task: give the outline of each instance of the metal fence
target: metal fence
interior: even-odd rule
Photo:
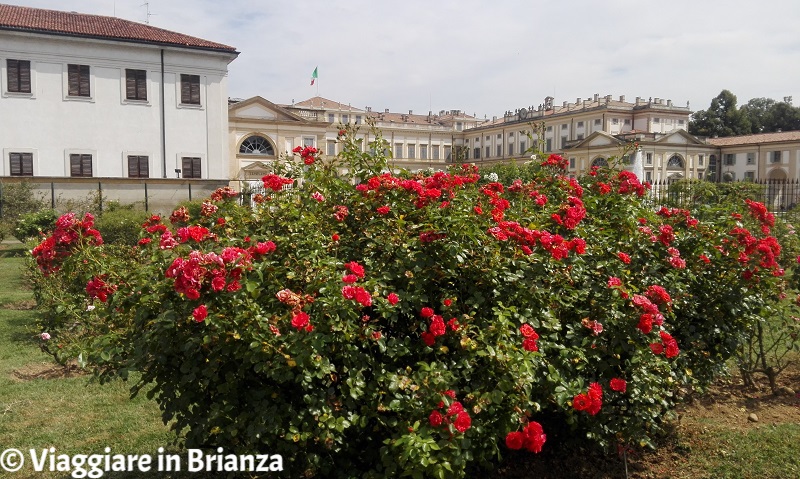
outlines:
[[[780,179],[782,180],[763,180],[717,183],[701,180],[666,180],[653,183],[648,199],[654,207],[665,206],[692,209],[706,205],[733,204],[742,202],[747,198],[764,203],[770,211],[791,221],[797,221],[800,217],[800,180]]]

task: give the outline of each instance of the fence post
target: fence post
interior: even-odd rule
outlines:
[[[188,193],[189,201],[192,201],[192,185],[190,181],[188,184]]]
[[[148,187],[146,181],[144,184],[145,205],[145,212],[149,212],[148,192]]]
[[[54,182],[52,182],[50,183],[51,189],[51,209],[55,210],[56,206],[55,201]]]
[[[102,213],[103,207],[102,188],[102,182],[98,182],[98,187],[99,195],[98,199],[99,207],[99,212]]]

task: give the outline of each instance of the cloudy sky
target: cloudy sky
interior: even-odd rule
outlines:
[[[241,54],[230,66],[229,96],[243,98],[259,95],[281,105],[317,95],[317,86],[309,86],[313,69],[319,67],[319,95],[357,107],[421,113],[454,108],[483,117],[542,103],[545,96],[553,96],[556,103],[599,95],[671,99],[678,105],[689,103],[693,110],[704,109],[723,88],[733,91],[741,104],[759,96],[780,100],[793,95],[795,105],[800,104],[800,0],[659,0],[338,0],[149,0],[151,25],[234,46]],[[145,0],[0,0],[5,3],[114,16],[141,22],[146,20]]]

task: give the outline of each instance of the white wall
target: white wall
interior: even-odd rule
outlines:
[[[150,178],[163,177],[161,138],[161,46],[106,41],[56,36],[0,32],[0,64],[2,83],[0,91],[0,146],[4,152],[0,175],[9,175],[8,151],[32,151],[34,155],[34,176],[69,176],[69,152],[88,152],[94,155],[93,177],[127,177],[126,154],[147,155],[150,161]],[[180,154],[202,157],[202,178],[228,178],[227,117],[227,66],[233,54],[164,47],[165,65],[166,177],[175,177],[175,169],[180,167]],[[7,93],[6,59],[31,60],[32,93],[28,95]],[[67,97],[66,76],[67,64],[89,64],[91,75],[91,97]],[[147,102],[137,102],[125,100],[125,68],[147,70]],[[201,106],[179,106],[179,77],[180,73],[201,75]]]

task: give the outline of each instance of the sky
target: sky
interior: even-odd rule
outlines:
[[[679,107],[688,104],[693,111],[705,109],[724,88],[736,94],[739,106],[754,98],[766,97],[779,101],[790,95],[800,105],[800,1],[796,0],[550,0],[225,0],[148,0],[86,0],[0,0],[4,3],[118,17],[146,23],[148,7],[150,25],[233,46],[241,53],[229,66],[229,97],[246,98],[259,95],[279,105],[304,100],[317,95],[362,109],[368,106],[377,111],[425,113],[456,109],[481,117],[502,116],[505,111],[542,104],[547,96],[555,97],[555,104],[598,95],[671,99]],[[318,85],[310,86],[311,74],[318,67]]]

